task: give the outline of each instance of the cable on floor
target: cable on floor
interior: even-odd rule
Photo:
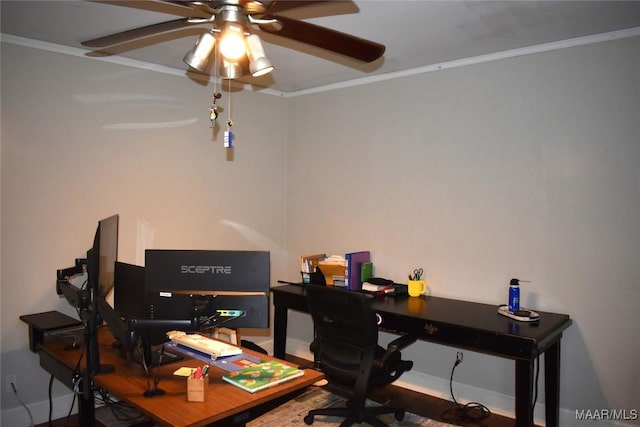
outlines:
[[[455,405],[454,407],[443,412],[441,417],[445,421],[453,423],[458,422],[465,422],[478,423],[487,418],[491,415],[490,410],[483,404],[476,402],[470,402],[464,405],[457,402],[453,392],[453,377],[456,367],[463,362],[463,352],[457,352],[455,361],[450,376],[450,390],[452,399]]]

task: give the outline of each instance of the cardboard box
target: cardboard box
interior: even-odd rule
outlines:
[[[190,402],[204,402],[206,399],[209,381],[209,377],[207,376],[196,379],[193,374],[187,378],[187,400]]]

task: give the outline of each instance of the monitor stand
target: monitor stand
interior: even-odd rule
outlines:
[[[153,367],[179,361],[183,359],[183,355],[176,351],[174,351],[168,346],[164,345],[164,353],[161,359],[160,355],[162,352],[163,344],[157,345],[151,345],[143,341],[143,350],[145,354],[145,358],[149,367]],[[134,359],[135,362],[142,364],[142,352],[136,352]]]

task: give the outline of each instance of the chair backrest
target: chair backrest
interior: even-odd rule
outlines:
[[[360,292],[344,290],[339,288],[316,286],[311,285],[306,287],[308,305],[314,323],[315,337],[312,347],[316,360],[329,379],[346,384],[355,382],[359,374],[370,369],[376,351],[378,339],[378,327],[371,300]]]

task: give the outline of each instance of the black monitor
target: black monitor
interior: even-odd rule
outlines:
[[[270,253],[265,251],[197,250],[147,250],[145,254],[146,274],[146,291],[149,296],[149,307],[151,318],[183,318],[192,308],[194,303],[209,306],[212,311],[209,321],[204,327],[253,328],[269,328]]]
[[[116,262],[115,267],[114,294],[114,308],[127,323],[129,328],[140,335],[153,345],[161,344],[167,341],[165,333],[173,329],[192,330],[197,328],[198,321],[194,318],[192,298],[188,295],[181,295],[174,298],[167,298],[157,293],[147,292],[145,287],[146,279],[146,271],[145,267],[130,264],[122,262]]]
[[[124,319],[147,318],[147,310],[145,304],[145,268],[141,266],[116,261],[114,275],[114,308]]]
[[[77,309],[81,316],[89,308],[96,298],[106,298],[113,287],[114,279],[115,263],[117,259],[119,215],[116,214],[99,221],[93,240],[93,245],[87,252],[86,259],[76,259],[75,266],[57,271],[56,292],[60,295],[64,295],[68,302]],[[87,286],[80,288],[70,283],[69,278],[84,272],[86,267],[87,277]]]
[[[142,354],[136,353],[136,356],[143,356],[146,363],[156,366],[160,359],[160,353],[164,354],[163,362],[177,361],[182,357],[159,346],[167,341],[166,332],[176,329],[190,331],[197,329],[197,320],[188,317],[184,317],[184,313],[189,313],[188,309],[175,310],[181,313],[182,317],[153,317],[148,308],[153,302],[152,294],[145,293],[145,267],[130,264],[122,262],[115,262],[114,290],[114,310],[121,316],[122,320],[127,326],[128,331],[141,339],[142,349]],[[186,300],[183,306],[190,307],[192,301]]]
[[[93,245],[87,252],[86,264],[88,289],[90,296],[90,302],[85,318],[85,340],[87,363],[87,368],[90,374],[94,375],[113,371],[113,366],[100,364],[97,331],[98,326],[104,321],[113,334],[121,343],[125,352],[134,344],[135,337],[129,330],[126,324],[107,302],[106,298],[113,287],[114,281],[115,264],[117,259],[119,215],[116,214],[104,219],[100,220],[94,236]]]
[[[99,234],[100,238],[99,251],[99,266],[98,270],[99,278],[99,293],[106,298],[113,288],[114,284],[115,266],[118,256],[118,241],[119,219],[118,215],[113,216],[99,221]]]

